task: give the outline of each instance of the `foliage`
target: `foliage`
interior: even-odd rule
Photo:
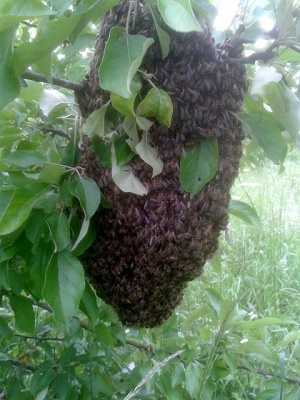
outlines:
[[[299,399],[299,381],[295,378],[287,379],[287,368],[297,375],[297,367],[284,364],[286,355],[297,350],[299,334],[295,320],[281,315],[252,319],[245,307],[239,307],[240,300],[227,298],[214,288],[204,288],[207,300],[189,315],[174,314],[162,327],[147,331],[122,327],[113,312],[97,298],[84,277],[82,266],[78,258],[94,240],[93,217],[100,204],[106,205],[97,184],[86,176],[78,164],[82,134],[89,134],[101,162],[112,167],[114,179],[122,190],[143,194],[147,189],[126,170],[126,163],[137,153],[153,168],[153,176],[160,173],[162,166],[155,150],[148,144],[147,133],[154,117],[161,124],[169,125],[173,109],[168,95],[155,87],[155,80],[139,69],[143,57],[153,40],[129,34],[127,29],[116,27],[112,30],[100,68],[100,85],[111,92],[110,101],[82,122],[72,92],[80,89],[79,81],[84,77],[92,50],[91,46],[97,32],[95,25],[117,0],[52,0],[45,3],[35,0],[3,0],[0,6],[0,81],[0,267],[1,397],[11,399],[48,399],[134,398],[134,388],[138,389],[138,398],[169,399],[226,398],[291,399]],[[245,25],[246,61],[255,64],[248,67],[251,89],[245,100],[243,113],[238,116],[247,134],[242,165],[256,164],[261,156],[261,147],[267,157],[282,167],[288,151],[299,144],[299,102],[297,86],[299,63],[299,7],[290,0],[268,1],[263,4],[242,2],[240,19]],[[163,56],[168,54],[169,35],[160,26],[160,17],[173,29],[184,32],[191,30],[201,31],[212,22],[215,10],[210,1],[193,0],[163,1],[147,0],[154,16]],[[216,168],[217,149],[214,143],[201,142],[194,152],[187,150],[181,161],[181,184],[193,196],[199,189],[199,176],[202,184],[210,180]],[[257,213],[239,200],[231,203],[231,213],[257,225]],[[141,102],[139,94],[141,79],[148,79],[151,89]],[[265,16],[275,23],[271,31],[265,32],[259,23]],[[263,37],[265,49],[258,52],[254,42]],[[270,330],[279,331],[275,342],[270,341]],[[121,136],[114,121],[121,119]],[[235,28],[234,21],[226,35],[231,36]],[[215,37],[221,38],[224,33],[214,32]],[[257,374],[263,376],[266,383],[258,378]]]

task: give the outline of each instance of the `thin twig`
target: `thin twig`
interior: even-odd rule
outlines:
[[[145,350],[151,353],[153,352],[153,348],[151,346],[147,345],[141,344],[130,339],[128,339],[124,342],[127,344],[140,349]],[[46,303],[42,302],[36,302],[33,298],[29,298],[32,304],[44,309],[49,312],[53,314],[52,310]],[[90,332],[93,332],[93,328],[91,327],[87,324],[79,319],[78,317],[74,316],[73,319],[77,321],[80,327]],[[38,338],[36,339],[40,340],[42,339]]]
[[[50,337],[46,337],[32,336],[17,334],[15,334],[15,336],[20,338],[29,339],[40,341],[63,341],[63,339],[61,338],[55,337],[57,338]]]
[[[43,132],[48,133],[46,132],[52,133],[59,136],[63,137],[67,139],[69,139],[72,137],[66,131],[59,129],[48,127],[42,127],[41,130]]]
[[[54,77],[51,78],[50,82],[49,81],[49,80],[45,75],[32,72],[27,70],[27,71],[22,74],[22,78],[31,80],[36,82],[52,83],[55,85],[78,92],[82,91],[83,89],[82,85],[78,83],[60,78]]]
[[[127,339],[125,343],[132,346],[137,348],[141,350],[145,350],[150,353],[153,353],[154,351],[152,347],[148,345],[142,344],[134,341],[130,339]]]
[[[36,371],[36,367],[33,366],[29,364],[22,362],[18,360],[12,359],[7,360],[12,363],[11,364],[16,366],[21,367],[29,371],[34,372]]]
[[[26,21],[21,21],[21,23],[29,27],[33,27],[36,28],[37,26],[37,24],[33,24]]]
[[[250,372],[254,374],[258,374],[262,375],[266,377],[274,377],[282,379],[290,383],[295,384],[300,386],[300,380],[299,378],[283,377],[281,375],[270,372],[264,370],[258,369],[251,369],[245,366],[239,365],[238,365],[237,369],[244,370]]]

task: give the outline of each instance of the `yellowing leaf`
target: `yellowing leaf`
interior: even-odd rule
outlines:
[[[163,168],[163,163],[159,157],[158,154],[157,149],[152,147],[149,143],[148,139],[148,135],[146,132],[142,137],[142,139],[140,143],[135,147],[136,151],[143,160],[152,167],[153,171],[152,176],[152,178],[161,173]]]
[[[159,123],[163,125],[170,126],[173,111],[173,107],[172,102],[169,96],[165,91],[160,89],[152,88],[147,94],[146,96],[138,106],[137,109],[137,114],[144,117],[155,117]]]
[[[130,147],[132,151],[135,151],[135,148],[139,141],[136,118],[132,117],[126,117],[123,122],[122,127],[127,135],[128,135],[128,139],[126,141],[127,143]]]
[[[124,192],[130,192],[139,195],[146,195],[148,192],[147,188],[140,181],[137,177],[135,177],[133,173],[129,167],[125,165],[119,167],[116,162],[115,151],[114,146],[112,146],[112,177],[116,185]]]

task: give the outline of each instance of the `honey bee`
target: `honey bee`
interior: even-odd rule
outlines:
[[[165,208],[166,208],[164,203],[162,203],[156,208],[156,212],[160,215],[161,215],[165,212]]]
[[[177,219],[174,224],[175,232],[178,233],[182,230],[183,224],[179,219]]]
[[[218,70],[217,68],[215,77],[216,81],[216,83],[219,87],[221,85],[222,77],[221,73],[219,69]]]
[[[205,81],[202,79],[200,81],[199,79],[197,86],[198,86],[200,91],[204,91],[206,87]]]
[[[212,99],[211,104],[211,109],[215,111],[217,111],[219,108],[219,103],[218,99],[214,98],[216,99]]]
[[[195,147],[197,143],[195,140],[190,140],[186,142],[185,145],[186,147],[191,148]]]

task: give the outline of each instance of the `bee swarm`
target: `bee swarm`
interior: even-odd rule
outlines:
[[[101,167],[87,140],[81,162],[86,169],[87,175],[95,180],[112,208],[99,210],[96,215],[97,239],[83,256],[83,262],[86,274],[100,297],[113,306],[122,322],[130,325],[150,327],[160,325],[172,312],[182,299],[184,288],[188,282],[201,274],[205,263],[217,250],[219,233],[226,228],[228,217],[229,191],[238,172],[243,134],[240,124],[233,113],[240,111],[247,84],[245,67],[236,60],[241,57],[241,49],[236,49],[228,40],[216,47],[208,33],[179,33],[165,27],[171,36],[170,53],[163,61],[153,21],[150,12],[145,10],[143,2],[139,2],[134,26],[129,33],[153,37],[155,42],[147,51],[140,69],[152,75],[155,86],[164,90],[171,96],[174,110],[170,128],[154,123],[149,132],[152,145],[157,148],[164,165],[162,173],[151,180],[152,168],[136,155],[128,164],[133,172],[148,189],[148,195],[142,196],[122,192],[113,182],[110,170]],[[217,138],[219,151],[218,169],[213,179],[197,194],[191,198],[182,188],[179,181],[179,161],[185,147],[195,147],[198,138]],[[87,116],[109,100],[109,94],[99,88],[98,69],[110,29],[115,26],[125,26],[129,2],[122,0],[108,12],[104,18],[95,45],[95,52],[91,62],[90,71],[83,83],[85,89],[77,98],[83,117]],[[144,80],[144,93],[151,87]]]

